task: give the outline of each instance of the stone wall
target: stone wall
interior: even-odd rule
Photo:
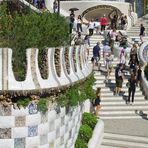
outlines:
[[[0,106],[0,148],[74,148],[74,144],[76,140],[78,133],[81,121],[82,114],[85,110],[85,105],[78,106],[74,108],[70,108],[67,114],[65,108],[61,108],[59,113],[57,113],[53,107],[49,105],[49,111],[45,114],[41,114],[43,113],[39,112],[36,104],[32,102],[25,109],[23,108],[19,109],[15,109],[14,110],[12,106],[6,107]]]
[[[54,48],[50,48],[49,47],[47,56],[48,58],[48,75],[49,75],[47,79],[43,79],[40,72],[38,62],[38,49],[31,48],[27,50],[26,55],[27,53],[27,68],[26,77],[24,81],[18,81],[16,80],[13,72],[12,63],[12,49],[6,48],[0,48],[0,90],[3,91],[15,91],[38,90],[54,88],[60,87],[68,85],[72,85],[75,82],[85,78],[89,75],[92,71],[91,67],[89,67],[88,62],[86,49],[82,46],[78,46],[74,47],[67,47],[68,49],[67,51],[65,47],[60,47],[56,49]],[[54,51],[58,50],[59,55],[55,56],[56,52]],[[68,59],[68,64],[65,63],[66,59]],[[76,65],[76,68],[74,68],[74,65]],[[58,58],[58,60],[56,59],[54,58]],[[67,72],[70,71],[69,73]]]
[[[148,42],[144,42],[141,46],[139,52],[139,56],[141,65],[143,66],[142,69],[142,89],[146,98],[148,99],[148,82],[145,76],[144,71],[145,65],[147,64],[148,60]]]

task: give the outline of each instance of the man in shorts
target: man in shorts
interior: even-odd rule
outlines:
[[[94,66],[98,66],[98,63],[100,59],[100,48],[99,44],[101,43],[97,42],[96,44],[97,45],[93,47],[93,59],[94,59],[93,64],[93,68],[94,70]]]

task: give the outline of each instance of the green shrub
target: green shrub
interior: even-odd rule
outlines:
[[[92,87],[92,84],[93,86],[95,80],[93,75],[91,75],[91,77],[82,83],[81,84],[77,84],[71,87],[65,91],[58,95],[58,97],[57,101],[60,106],[62,107],[66,106],[64,107],[71,106],[75,106],[82,102],[83,102],[87,99],[94,99],[95,93],[95,92]]]
[[[38,107],[39,111],[43,112],[41,113],[46,113],[48,110],[47,99],[43,99],[41,98],[38,103]]]
[[[78,138],[85,140],[83,141],[87,143],[88,143],[89,140],[92,136],[92,130],[90,126],[89,128],[89,126],[85,124],[86,125],[81,125],[80,128]]]
[[[60,94],[59,94],[57,102],[59,106],[64,107],[70,106],[69,105],[69,98],[68,100],[66,94],[62,93]]]
[[[97,120],[96,116],[90,113],[83,113],[82,120],[82,124],[86,124],[91,127],[92,131],[93,130],[97,122]]]
[[[66,95],[67,93],[67,97],[69,100],[69,104],[70,106],[74,106],[78,105],[79,96],[78,92],[78,88],[74,87],[72,87],[67,91]]]
[[[146,78],[148,81],[148,63],[145,67],[144,72]]]
[[[81,139],[77,139],[75,144],[75,148],[88,148],[87,144],[82,140]]]
[[[28,98],[21,98],[17,100],[17,105],[20,106],[18,107],[23,106],[24,108],[27,107],[30,101],[30,99]]]
[[[38,49],[43,50],[47,47],[55,47],[63,45],[68,42],[69,37],[68,32],[68,24],[66,20],[63,16],[59,16],[59,15],[46,12],[42,13],[39,14],[31,10],[28,10],[25,14],[13,13],[13,16],[7,15],[7,6],[5,5],[0,5],[0,40],[4,40],[3,44],[0,45],[3,47],[8,47],[13,49],[13,68],[14,74],[17,80],[23,80],[25,79],[26,67],[27,63],[26,62],[26,49],[29,48],[40,48]],[[41,61],[42,56],[40,57],[39,55],[39,65],[43,63]],[[43,78],[47,78],[44,72]]]

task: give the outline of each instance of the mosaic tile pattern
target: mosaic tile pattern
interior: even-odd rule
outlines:
[[[42,112],[41,117],[41,123],[46,123],[48,120],[48,113],[43,114]]]
[[[47,140],[48,135],[41,135],[40,138],[40,145],[44,145],[48,143],[48,138]]]
[[[56,129],[56,137],[57,139],[60,135],[60,129],[58,129],[60,128]]]
[[[26,144],[25,139],[26,138],[15,138],[14,141],[14,148],[25,148],[25,142]]]
[[[143,57],[148,63],[148,45],[144,48],[143,53]]]
[[[10,116],[11,114],[11,106],[5,107],[4,106],[0,104],[0,116]]]
[[[3,128],[5,129],[0,128],[0,139],[10,139],[11,137],[11,128]]]
[[[52,131],[54,131],[55,127],[54,128],[54,123],[56,122],[52,121],[49,123],[49,129],[50,133]]]
[[[62,136],[61,139],[61,145],[65,144],[64,143],[64,136]]]
[[[29,114],[34,114],[38,113],[38,111],[37,104],[32,102],[31,102],[28,107],[29,111]]]
[[[64,124],[64,121],[65,117],[63,117],[65,116],[61,117],[61,126],[65,125]]]
[[[16,116],[15,119],[15,126],[17,127],[21,127],[25,126],[26,118],[25,116]]]
[[[38,126],[37,125],[35,126],[29,126],[28,129],[28,137],[32,137],[37,136],[38,132]]]
[[[53,115],[48,112],[46,114],[42,114],[38,113],[37,108],[37,106],[33,104],[30,104],[30,107],[26,108],[27,116],[23,115],[25,114],[20,114],[19,109],[18,112],[15,117],[14,115],[13,118],[15,119],[14,123],[11,127],[11,128],[0,129],[0,139],[9,139],[13,138],[12,143],[14,148],[28,148],[47,147],[54,148],[54,147],[58,148],[61,147],[65,148],[66,144],[71,147],[71,142],[68,140],[71,140],[73,145],[74,134],[75,135],[76,134],[77,124],[80,124],[80,122],[75,122],[77,121],[73,118],[79,119],[82,113],[77,110],[69,111],[72,113],[65,115],[65,110],[63,114],[53,114]],[[39,114],[41,118],[34,118]],[[35,120],[35,123],[30,122],[30,120]],[[50,121],[49,118],[49,114],[51,115]],[[29,123],[31,124],[27,124],[27,119]],[[8,109],[10,114],[11,110]],[[1,114],[5,114],[3,113],[1,112]],[[8,111],[6,114],[8,115]],[[76,129],[72,131],[72,129]],[[20,132],[20,136],[18,135]],[[54,118],[52,118],[53,116],[54,115]],[[27,114],[29,113],[30,115]],[[42,122],[37,122],[40,121]]]

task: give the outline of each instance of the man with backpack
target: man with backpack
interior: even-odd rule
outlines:
[[[117,67],[115,71],[115,78],[116,82],[115,95],[118,96],[119,96],[120,91],[121,91],[123,80],[123,74],[122,70],[123,68],[123,64],[120,63]]]
[[[93,68],[94,70],[94,66],[98,66],[98,63],[100,59],[100,49],[99,44],[101,43],[97,42],[96,46],[93,47],[93,60],[94,58],[93,63]]]

